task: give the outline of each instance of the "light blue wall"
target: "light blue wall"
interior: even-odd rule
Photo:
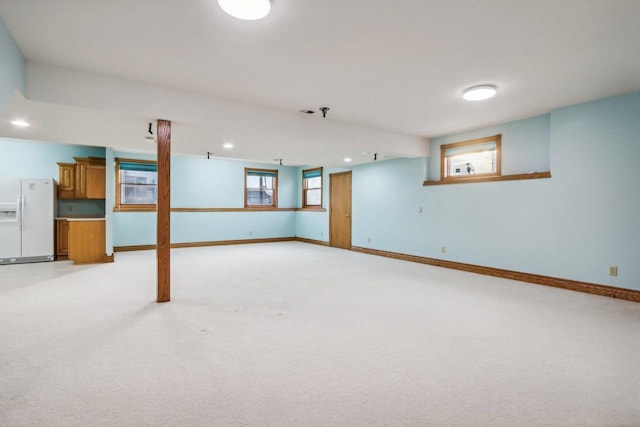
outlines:
[[[54,178],[57,182],[59,175],[59,170],[57,162],[71,163],[75,162],[74,157],[105,157],[105,149],[100,147],[68,145],[27,141],[22,141],[0,138],[0,176],[10,176],[26,178]],[[105,203],[101,200],[60,200],[58,205],[59,215],[82,214],[105,214]]]
[[[210,159],[187,156],[172,156],[171,169],[172,207],[240,208],[244,207],[244,167],[272,169],[278,169],[278,208],[292,208],[298,206],[297,188],[297,168],[270,164],[251,163],[234,160]]]
[[[330,199],[329,194],[330,174],[351,170],[347,168],[323,167],[323,196],[322,203],[327,212],[300,211],[296,212],[295,219],[295,234],[297,237],[328,242],[329,240],[329,217]],[[319,166],[305,166],[298,169],[297,178],[299,183],[298,188],[298,206],[302,206],[302,171],[308,169],[314,168]]]
[[[521,159],[536,151],[537,165],[526,168],[535,170],[548,169],[542,160],[548,156],[552,178],[544,179],[421,187],[425,166],[422,159],[399,159],[355,167],[353,173],[353,245],[550,276],[635,289],[640,289],[640,230],[638,219],[640,208],[637,171],[640,160],[640,92],[551,111],[550,115],[436,139],[432,146],[432,155],[439,155],[439,144],[490,135],[501,131],[508,144],[513,135],[543,150],[522,149],[528,154],[522,156],[518,153],[503,157],[504,174],[526,172],[525,168],[509,171],[509,158]],[[429,176],[439,177],[439,162],[429,159]],[[608,276],[609,265],[619,266],[619,277]],[[440,253],[441,246],[446,246],[446,253]]]
[[[554,175],[551,210],[558,214],[553,217],[557,223],[552,238],[558,247],[553,249],[553,255],[564,258],[562,263],[555,263],[552,272],[567,271],[573,276],[587,280],[640,290],[640,215],[640,190],[638,172],[640,161],[640,91],[629,95],[610,98],[553,111],[551,115],[551,144],[552,168]],[[618,265],[619,277],[607,276],[608,265]]]
[[[35,178],[51,178],[58,179],[59,173],[57,162],[75,163],[74,157],[105,157],[105,149],[100,147],[82,146],[35,142],[0,138],[0,176],[9,176]]]
[[[268,164],[242,162],[233,160],[213,159],[174,155],[171,160],[171,206],[175,208],[244,208],[244,167],[278,169],[278,208],[298,208],[300,185],[298,174],[298,168]],[[294,237],[296,232],[296,220],[294,211],[269,211],[265,212],[179,212],[171,213],[171,243],[179,243],[268,238]],[[113,246],[147,245],[156,243],[156,213],[132,212],[114,212],[113,217],[114,231]],[[122,152],[116,152],[115,157],[138,159],[154,159],[154,156]]]
[[[502,134],[502,174],[507,175],[531,172],[548,171],[550,166],[550,115],[544,115],[455,134],[440,137],[432,139],[430,145],[428,180],[440,180],[440,145],[501,134]]]
[[[5,108],[7,103],[15,90],[19,90],[22,94],[26,94],[26,61],[20,49],[13,38],[1,17],[0,18],[0,112]]]

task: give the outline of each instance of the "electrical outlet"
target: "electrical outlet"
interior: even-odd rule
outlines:
[[[446,253],[446,248],[445,246],[441,246],[441,253]]]
[[[323,232],[321,230],[320,234],[321,238],[323,236]]]
[[[67,211],[70,212],[74,211],[73,210],[73,205],[68,205],[67,207]]]
[[[368,242],[370,245],[371,241],[371,237],[368,238]]]
[[[249,234],[250,236],[254,233],[253,232],[252,230],[249,230]]]
[[[423,213],[423,209],[424,208],[420,207],[419,206],[418,213],[422,214]]]
[[[618,267],[616,266],[610,266],[609,269],[609,275],[612,276],[617,276],[618,274]]]

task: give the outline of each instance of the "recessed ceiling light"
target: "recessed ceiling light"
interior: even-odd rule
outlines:
[[[496,87],[492,85],[477,85],[479,86],[474,86],[467,89],[463,92],[463,99],[470,101],[475,101],[488,99],[496,95],[497,91]]]
[[[223,144],[223,148],[228,149],[230,149],[234,147],[233,143],[229,142],[227,142]]]
[[[218,3],[223,10],[228,14],[236,18],[244,20],[257,20],[263,18],[269,14],[271,7],[270,0],[218,0]]]
[[[18,127],[29,127],[30,125],[29,123],[24,120],[18,119],[17,120],[13,120],[11,123],[15,126]]]
[[[352,160],[351,158],[347,157],[348,158],[344,158],[344,162],[351,162]]]

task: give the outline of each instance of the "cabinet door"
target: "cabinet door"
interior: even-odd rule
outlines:
[[[57,260],[64,260],[68,259],[69,228],[69,222],[66,220],[56,220],[57,228],[57,234],[56,255]]]
[[[89,162],[85,159],[76,159],[75,170],[75,198],[87,198],[87,184],[88,168]]]
[[[96,164],[90,163],[87,169],[87,197],[91,199],[105,199],[105,164]]]
[[[71,163],[58,163],[59,167],[59,185],[58,189],[59,193],[59,198],[64,199],[73,199],[75,196],[75,164]]]

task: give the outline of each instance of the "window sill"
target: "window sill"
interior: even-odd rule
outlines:
[[[169,210],[173,213],[198,212],[254,212],[277,211],[294,211],[317,212],[327,212],[327,208],[281,208],[267,207],[261,208],[257,207],[241,208],[189,208],[183,207],[181,208],[172,208]],[[114,208],[112,212],[155,212],[156,210],[155,206],[151,208],[127,207]]]
[[[115,207],[113,208],[113,212],[155,212],[156,210],[156,205],[145,206],[143,205],[137,205],[133,206],[123,206]]]
[[[327,211],[326,208],[318,207],[304,207],[302,208],[297,208],[296,211],[319,212],[325,212]]]
[[[551,174],[549,170],[542,172],[533,172],[529,173],[508,175],[484,177],[456,179],[435,181],[424,181],[423,186],[445,185],[458,184],[503,181],[538,179],[551,178]]]
[[[171,208],[171,212],[254,212],[277,211],[295,211],[297,208],[285,208],[263,207],[247,207],[245,208]]]

